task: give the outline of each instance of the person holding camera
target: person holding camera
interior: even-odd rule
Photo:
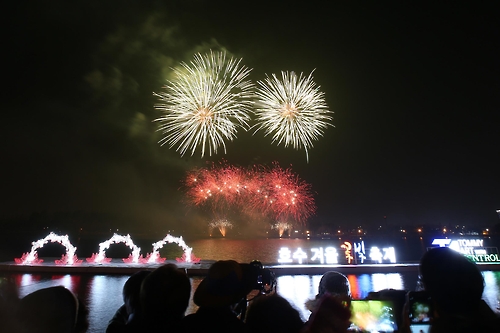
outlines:
[[[432,318],[429,319],[431,333],[441,333],[452,332],[456,333],[481,332],[500,332],[500,319],[484,301],[482,297],[484,289],[484,278],[476,265],[461,253],[449,248],[443,247],[432,249],[425,253],[421,259],[419,268],[423,291],[429,299],[429,303],[432,310],[429,314]],[[409,319],[411,314],[409,301],[405,306],[406,317],[406,323],[400,332],[412,332],[419,328],[418,324],[411,328]],[[411,292],[412,297],[419,293]]]
[[[193,299],[194,303],[200,307],[196,312],[185,317],[182,324],[185,333],[197,332],[240,333],[250,333],[251,331],[243,321],[238,318],[239,313],[235,311],[241,302],[247,302],[246,297],[254,288],[252,269],[250,265],[240,264],[233,260],[224,260],[216,262],[210,266],[207,276],[201,281],[194,294]]]

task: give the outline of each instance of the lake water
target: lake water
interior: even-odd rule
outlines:
[[[122,304],[122,288],[129,275],[93,275],[83,274],[79,275],[31,274],[12,274],[18,284],[21,297],[41,288],[60,285],[64,286],[76,293],[88,306],[90,327],[88,332],[93,333],[104,332],[108,322],[116,311]],[[195,255],[203,260],[222,260],[233,259],[243,263],[256,259],[260,260],[264,263],[277,263],[279,248],[286,247],[292,249],[301,248],[305,250],[316,247],[339,246],[339,240],[316,240],[294,239],[252,240],[210,239],[187,242]],[[348,275],[354,298],[360,299],[366,297],[370,291],[377,291],[388,288],[407,290],[414,290],[417,282],[417,273],[406,273],[395,272],[386,274],[375,273],[371,274],[354,274]],[[308,318],[310,312],[304,308],[304,303],[315,296],[321,275],[284,275],[277,278],[277,292],[289,300],[301,313],[304,319]],[[393,246],[397,249],[396,254],[399,261],[416,261],[425,250],[427,245],[421,240],[408,241],[402,240],[392,243],[388,240],[367,244],[371,246]],[[484,271],[484,275],[486,286],[483,298],[494,310],[498,305],[500,294],[500,271]],[[170,244],[161,250],[161,256],[170,259],[182,256],[182,251],[175,245]],[[203,277],[191,277],[191,284],[194,291]],[[191,300],[187,313],[196,312],[196,307]],[[109,251],[106,256],[111,257],[113,251]],[[127,257],[129,253],[123,253],[121,257]],[[115,253],[123,250],[118,247]],[[43,259],[42,250],[39,254]]]

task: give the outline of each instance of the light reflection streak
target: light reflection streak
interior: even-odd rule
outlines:
[[[355,275],[349,274],[351,275],[347,275],[348,280],[350,284],[351,292],[352,297],[356,297],[355,298],[359,297],[360,289],[358,283],[357,278]]]
[[[498,313],[500,312],[500,280],[500,272],[488,271],[484,271],[483,275],[485,283],[485,287],[483,293],[483,300],[494,310]]]
[[[374,291],[372,289],[372,279],[370,275],[366,274],[361,274],[358,279],[359,293],[358,295],[352,295],[354,299],[362,299],[366,297],[370,291]]]
[[[77,290],[80,277],[75,275],[65,274],[67,275],[59,276],[53,276],[52,279],[54,283],[60,286],[63,286],[68,289],[74,292]]]
[[[123,305],[122,294],[123,285],[130,276],[111,276],[97,275],[89,281],[89,291],[87,297],[87,301],[89,313],[88,317],[89,323],[88,332],[99,332],[97,325],[106,327],[108,322],[112,317],[119,306]]]
[[[295,276],[281,276],[277,278],[277,293],[289,301],[299,312],[303,320],[307,320],[311,312],[305,308],[305,302],[310,299],[314,299],[318,287],[319,281],[313,286],[311,277],[304,275],[297,275]]]
[[[379,291],[385,289],[395,289],[404,290],[404,285],[401,278],[401,275],[397,273],[393,273],[391,274],[372,274],[372,291]]]

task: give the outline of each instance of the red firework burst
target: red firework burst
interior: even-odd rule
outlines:
[[[305,222],[316,210],[310,184],[300,179],[290,168],[282,169],[277,162],[273,163],[273,168],[268,168],[261,166],[255,166],[251,169],[247,170],[223,163],[213,164],[211,168],[201,168],[190,172],[186,178],[187,196],[190,203],[200,206],[209,206],[213,209],[228,208],[237,208],[243,211],[260,212],[264,215],[268,215],[281,220],[292,219],[300,223]]]
[[[214,164],[209,168],[203,168],[197,169],[189,173],[186,179],[185,183],[187,190],[188,201],[196,205],[209,205],[214,209],[218,207],[225,207],[239,205],[246,192],[246,184],[249,180],[247,174],[243,169],[232,166],[223,162],[218,164]]]
[[[300,179],[298,175],[294,174],[290,168],[286,169],[281,168],[278,163],[274,162],[272,168],[262,173],[264,179],[263,183],[266,184],[266,190],[265,197],[267,206],[267,210],[271,212],[276,220],[285,220],[292,219],[298,222],[303,223],[314,213],[316,209],[311,189],[311,185]]]

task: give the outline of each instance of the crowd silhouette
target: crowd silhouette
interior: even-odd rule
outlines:
[[[123,304],[108,323],[106,333],[164,332],[185,333],[203,332],[288,333],[316,333],[373,332],[398,332],[402,333],[425,332],[437,333],[500,332],[500,318],[482,299],[484,280],[478,267],[461,254],[448,248],[434,248],[423,254],[419,267],[422,290],[410,295],[425,293],[429,299],[429,312],[425,320],[416,324],[410,319],[411,305],[408,291],[389,289],[371,292],[364,302],[352,299],[349,281],[342,273],[334,271],[325,272],[320,281],[316,298],[306,301],[306,308],[311,311],[310,317],[304,323],[298,310],[272,286],[272,274],[262,282],[262,269],[255,265],[242,264],[232,260],[217,261],[211,265],[206,276],[193,293],[193,302],[199,307],[195,313],[185,315],[190,299],[192,286],[185,271],[172,264],[165,264],[152,271],[140,271],[130,276],[123,286]],[[69,290],[61,286],[40,289],[19,299],[15,282],[3,277],[0,281],[0,332],[19,333],[82,333],[88,330],[88,312],[82,301]],[[378,312],[391,325],[367,326],[358,317],[359,306],[370,306],[374,304],[390,304]]]

